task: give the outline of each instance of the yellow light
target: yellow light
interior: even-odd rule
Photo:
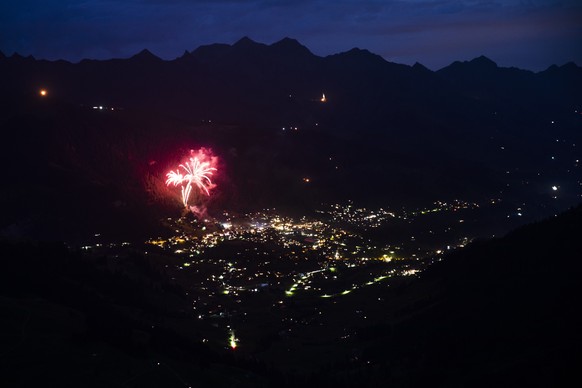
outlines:
[[[47,91],[45,89],[41,89],[39,93],[42,97],[43,95],[43,97],[47,95]]]
[[[231,331],[230,334],[229,340],[229,344],[232,350],[236,349],[238,340],[235,336],[235,335],[234,331]]]

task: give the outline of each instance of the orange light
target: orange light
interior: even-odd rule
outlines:
[[[47,91],[45,89],[41,89],[40,91],[40,95],[43,96],[43,97],[47,95]]]

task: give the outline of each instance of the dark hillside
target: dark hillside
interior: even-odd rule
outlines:
[[[557,217],[521,228],[500,239],[477,242],[434,265],[417,280],[398,293],[385,295],[389,301],[387,310],[394,317],[391,324],[362,330],[361,335],[365,338],[368,332],[375,335],[374,344],[363,351],[364,356],[376,366],[368,377],[371,385],[375,381],[382,380],[404,386],[493,386],[565,386],[582,360],[582,335],[579,330],[582,320],[577,310],[582,289],[579,279],[582,274],[582,264],[579,259],[582,247],[579,237],[579,231],[582,224],[582,207],[578,207]],[[394,311],[390,306],[401,306],[404,300],[412,301]]]

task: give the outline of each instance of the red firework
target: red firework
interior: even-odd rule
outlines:
[[[197,151],[191,150],[189,159],[178,166],[178,169],[170,171],[165,175],[167,176],[166,185],[181,186],[182,201],[184,206],[188,209],[188,203],[193,187],[209,196],[211,191],[215,186],[212,181],[211,178],[217,170],[215,166],[217,158],[211,155],[211,151],[204,147]]]

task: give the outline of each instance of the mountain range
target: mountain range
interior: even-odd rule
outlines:
[[[582,69],[573,63],[552,67],[538,73],[512,68],[501,68],[484,56],[465,62],[456,62],[434,73],[420,64],[410,66],[392,63],[366,50],[355,48],[349,51],[325,57],[316,56],[294,39],[286,38],[271,45],[260,44],[245,37],[232,45],[218,44],[202,46],[171,61],[163,61],[146,49],[128,59],[86,60],[74,64],[63,61],[49,62],[15,54],[9,57],[0,56],[0,66],[3,88],[10,96],[35,92],[41,87],[46,88],[55,96],[77,103],[147,110],[189,119],[208,120],[231,124],[247,124],[278,127],[290,126],[311,127],[317,125],[335,131],[395,131],[462,121],[482,124],[491,120],[493,114],[509,114],[519,121],[548,116],[556,112],[573,109],[582,99]],[[324,93],[327,99],[324,105],[320,100]]]
[[[14,204],[3,213],[2,228],[44,220],[67,219],[67,213],[93,221],[122,212],[130,226],[137,215],[158,214],[150,208],[168,202],[163,176],[190,148],[212,147],[224,161],[213,201],[220,208],[258,208],[276,205],[300,209],[335,200],[354,200],[379,206],[430,203],[436,199],[462,199],[484,201],[501,196],[521,202],[546,195],[549,186],[562,182],[565,201],[562,207],[577,203],[572,164],[576,157],[576,142],[581,143],[582,69],[572,62],[537,73],[499,66],[484,56],[433,71],[419,64],[410,66],[392,63],[366,50],[356,49],[323,58],[315,55],[294,39],[286,38],[269,46],[244,38],[232,45],[214,44],[187,51],[176,60],[164,61],[145,49],[129,59],[83,60],[79,63],[39,60],[29,57],[0,55],[0,130],[4,139],[0,161],[6,183],[1,192],[4,202]],[[34,171],[34,181],[23,171]]]

